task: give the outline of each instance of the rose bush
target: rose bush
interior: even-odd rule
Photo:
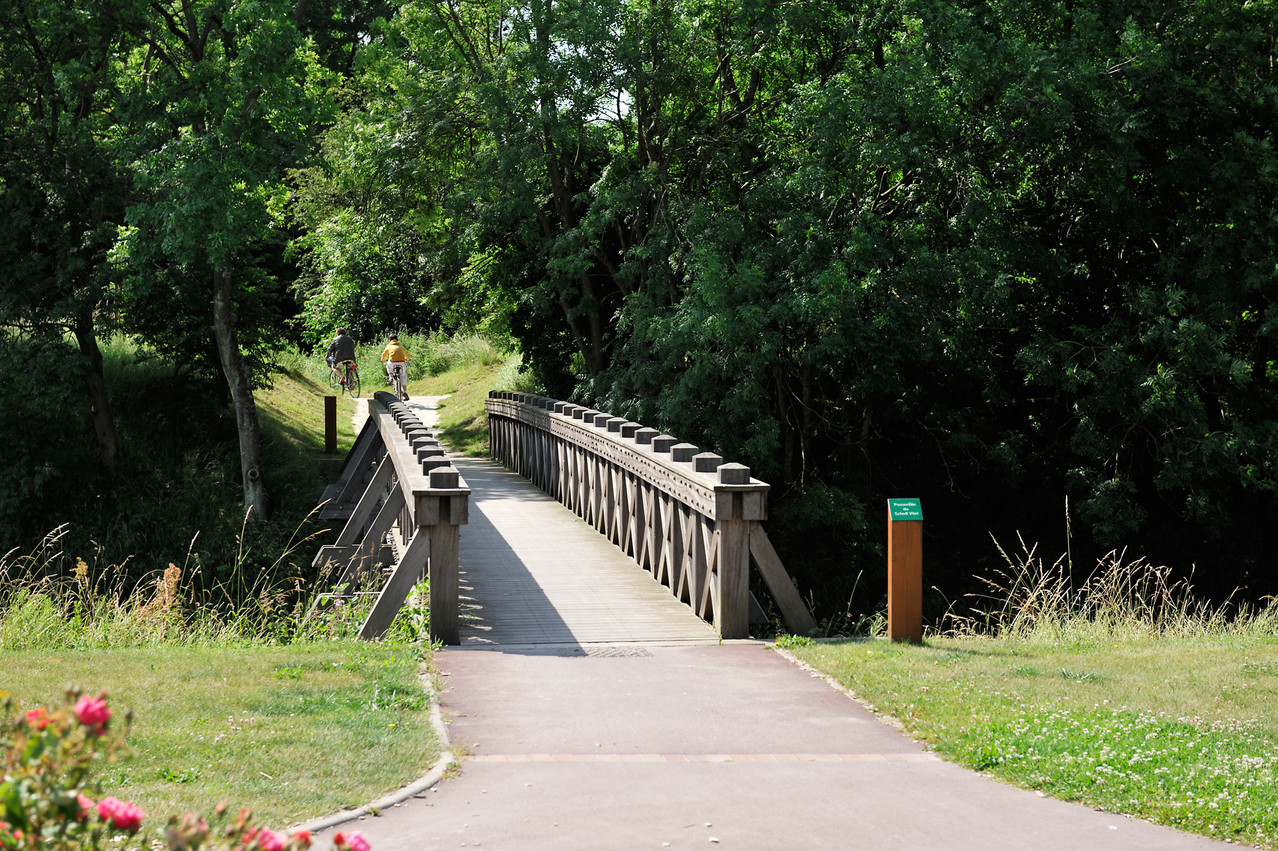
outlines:
[[[65,708],[51,711],[43,706],[14,714],[12,702],[5,698],[0,725],[0,755],[4,775],[0,782],[0,848],[4,851],[49,851],[53,849],[118,849],[143,847],[127,844],[142,828],[146,814],[133,803],[109,796],[100,798],[100,787],[91,774],[95,765],[118,758],[124,750],[123,736],[111,734],[112,713],[104,692],[93,698],[73,689],[67,692]],[[302,829],[287,835],[253,823],[250,811],[242,810],[232,820],[224,803],[215,808],[212,823],[193,813],[172,817],[163,833],[163,846],[173,851],[302,851],[313,846],[310,834]],[[369,851],[370,846],[361,834],[335,833],[334,848],[346,851]]]

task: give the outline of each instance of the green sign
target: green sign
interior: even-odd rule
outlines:
[[[890,519],[894,521],[923,521],[920,499],[914,498],[902,498],[900,499],[889,499],[888,503]]]

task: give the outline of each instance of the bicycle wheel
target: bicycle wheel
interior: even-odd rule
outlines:
[[[337,373],[330,364],[328,375],[328,384],[331,390],[336,390],[339,386],[339,377]]]
[[[396,397],[402,399],[406,394],[406,382],[405,371],[402,367],[394,371],[394,389]]]
[[[346,388],[352,398],[357,398],[360,394],[360,380],[357,370],[353,368],[348,368],[347,373]]]

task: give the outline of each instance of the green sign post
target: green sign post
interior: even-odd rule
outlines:
[[[922,513],[920,501],[915,498],[888,499],[888,632],[890,640],[920,643],[922,639],[921,606],[922,576],[921,565]]]

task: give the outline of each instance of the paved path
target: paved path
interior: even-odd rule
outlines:
[[[717,633],[620,550],[561,505],[521,477],[489,461],[453,457],[452,462],[471,489],[470,518],[461,535],[460,551],[461,643],[465,647],[553,644],[578,649],[594,644],[620,642],[715,642]]]
[[[760,641],[718,643],[709,629],[599,535],[525,481],[487,462],[453,459],[472,488],[471,523],[462,530],[462,646],[434,654],[443,685],[441,703],[454,752],[463,753],[459,770],[429,790],[345,828],[362,831],[377,851],[480,847],[490,849],[973,849],[1168,851],[1216,848],[1219,844],[1150,824],[1040,797],[946,763],[868,712],[841,691]],[[429,416],[435,400],[412,400]]]
[[[734,642],[721,645],[637,645],[573,649],[444,650],[435,656],[444,681],[442,701],[454,748],[469,751],[458,772],[429,791],[349,827],[365,833],[377,851],[480,847],[488,849],[638,849],[685,848],[780,849],[994,849],[1162,851],[1214,848],[1217,844],[1150,824],[1036,796],[943,762],[826,683],[760,642]]]

